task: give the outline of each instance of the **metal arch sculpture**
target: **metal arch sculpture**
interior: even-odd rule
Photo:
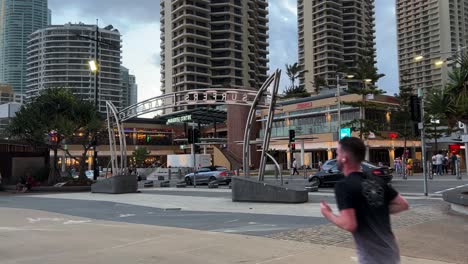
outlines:
[[[276,164],[278,163],[267,153],[271,137],[271,129],[281,72],[278,68],[264,83],[258,91],[242,89],[213,88],[205,89],[196,89],[187,91],[171,93],[155,97],[138,103],[118,111],[112,102],[106,100],[107,122],[111,155],[111,162],[112,170],[114,175],[123,175],[127,173],[127,159],[124,129],[122,122],[134,117],[148,113],[160,111],[167,109],[186,106],[199,105],[236,105],[251,106],[249,112],[244,133],[243,150],[243,164],[245,176],[249,175],[249,168],[248,164],[250,149],[250,137],[255,120],[256,109],[268,109],[268,115],[265,132],[265,136],[263,140],[259,174],[259,180],[263,180],[263,174],[265,170],[266,157],[271,157]],[[116,127],[119,138],[119,149],[117,149],[114,127]],[[172,114],[180,112],[178,111],[169,113]],[[119,152],[120,159],[116,156]]]
[[[109,139],[109,144],[111,155],[111,163],[112,173],[118,175],[122,175],[127,173],[127,162],[126,145],[125,136],[124,132],[123,125],[119,119],[118,112],[115,106],[110,101],[106,101],[107,123],[108,127]],[[115,123],[117,127],[117,131],[119,136],[119,141],[120,163],[117,157],[117,146],[116,141],[115,132],[113,128]]]
[[[265,154],[268,150],[271,137],[271,130],[274,113],[274,111],[281,73],[281,70],[277,69],[264,83],[257,93],[256,97],[252,105],[248,115],[246,127],[244,135],[243,156],[243,170],[246,177],[250,175],[249,161],[250,149],[250,142],[251,132],[255,122],[255,116],[257,107],[259,102],[262,97],[266,92],[270,92],[270,100],[268,108],[268,113],[267,122],[265,126],[265,135],[263,140],[261,158],[258,176],[258,180],[261,181],[264,179],[264,174],[267,155]]]

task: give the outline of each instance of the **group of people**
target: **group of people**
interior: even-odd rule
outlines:
[[[414,163],[412,158],[410,157],[404,158],[406,157],[402,156],[394,159],[394,165],[395,171],[399,176],[403,175],[403,173],[406,175],[412,176],[413,174],[413,169]]]
[[[451,155],[449,158],[448,154],[441,151],[439,151],[433,155],[431,159],[432,169],[432,174],[435,175],[441,176],[445,174],[448,174],[449,168],[451,171],[451,175],[456,175],[456,169],[459,158],[456,154],[457,153],[451,153]]]

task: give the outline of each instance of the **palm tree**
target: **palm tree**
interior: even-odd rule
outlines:
[[[285,63],[286,73],[288,77],[291,82],[291,87],[294,88],[296,79],[300,77],[305,73],[308,71],[306,70],[302,70],[298,63],[296,61],[295,63],[290,65],[286,64]]]

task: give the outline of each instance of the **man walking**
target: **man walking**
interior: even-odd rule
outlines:
[[[364,264],[378,263],[383,264],[391,264],[400,263],[399,249],[392,231],[390,221],[390,214],[394,214],[407,210],[409,206],[406,200],[395,190],[381,179],[376,177],[368,176],[362,173],[360,164],[364,160],[365,154],[365,146],[361,139],[351,137],[346,137],[339,141],[337,149],[337,162],[338,168],[343,172],[346,178],[336,184],[335,189],[336,200],[339,210],[339,214],[335,215],[327,203],[321,201],[321,212],[325,217],[339,227],[352,233],[355,241],[359,263]]]
[[[297,162],[295,158],[293,158],[293,163],[292,165],[293,171],[292,175],[295,175],[296,171],[298,176],[299,174],[299,173],[297,169]]]
[[[435,156],[436,160],[435,165],[436,163],[436,174],[440,176],[443,175],[443,166],[444,156],[442,155],[442,151],[438,151],[438,154]]]

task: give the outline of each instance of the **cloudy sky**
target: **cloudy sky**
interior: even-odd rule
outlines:
[[[125,0],[49,0],[49,7],[52,11],[52,24],[76,23],[80,22],[94,24],[98,18],[101,27],[111,24],[120,31],[123,36],[123,65],[130,69],[131,73],[135,75],[139,87],[138,94],[139,101],[153,97],[160,94],[159,35],[159,0],[135,0],[131,1]],[[285,70],[283,65],[297,62],[297,0],[269,0],[269,16],[270,70],[278,68]],[[379,72],[387,75],[379,81],[379,87],[385,90],[390,96],[398,91],[395,11],[394,8],[395,0],[376,0],[377,59]],[[285,75],[279,89],[283,89],[286,85],[286,76]]]

